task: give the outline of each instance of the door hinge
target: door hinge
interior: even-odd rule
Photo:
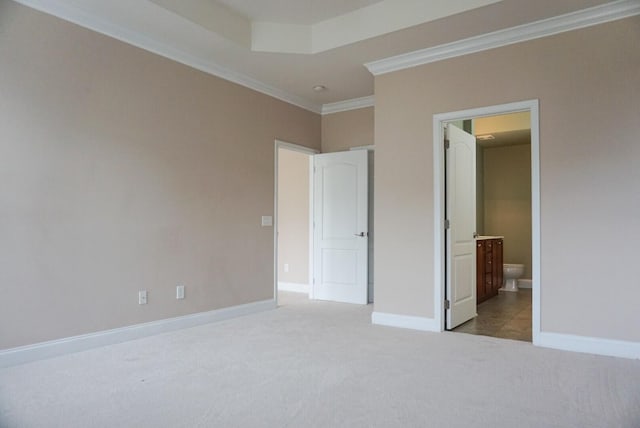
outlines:
[[[450,227],[450,220],[446,219],[444,222],[444,227],[445,229],[449,229]]]
[[[450,148],[450,142],[447,138],[446,140],[445,138],[444,143],[445,150]]]
[[[444,306],[445,310],[449,310],[451,307],[450,300],[445,300],[444,302]]]

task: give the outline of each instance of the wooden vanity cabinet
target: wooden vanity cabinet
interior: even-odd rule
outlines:
[[[478,304],[498,294],[498,290],[502,287],[503,279],[503,239],[483,239],[476,241],[477,251],[477,302]]]

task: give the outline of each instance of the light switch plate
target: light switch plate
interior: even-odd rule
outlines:
[[[184,299],[185,297],[185,289],[184,285],[177,285],[176,288],[176,299]]]
[[[262,216],[261,223],[262,226],[272,226],[273,224],[273,217],[271,216]]]

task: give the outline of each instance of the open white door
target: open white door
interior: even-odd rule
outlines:
[[[368,252],[368,197],[367,152],[363,150],[314,155],[314,280],[312,286],[312,298],[316,299],[361,304],[367,304],[368,300],[367,290]]]
[[[446,233],[446,293],[448,304],[446,315],[446,329],[451,329],[476,316],[476,251],[475,240],[476,218],[476,144],[475,137],[448,123],[447,128],[448,147],[445,152],[446,164],[446,217],[449,223]]]

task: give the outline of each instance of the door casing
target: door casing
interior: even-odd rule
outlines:
[[[540,345],[540,315],[541,311],[540,296],[540,169],[539,142],[539,101],[535,99],[518,102],[438,114],[433,116],[433,129],[434,217],[434,317],[440,331],[445,331],[445,311],[444,307],[445,287],[445,264],[446,260],[444,223],[445,217],[445,171],[444,164],[445,160],[444,149],[444,126],[446,122],[526,111],[530,111],[531,125],[531,134],[532,232],[532,328],[533,344]]]

